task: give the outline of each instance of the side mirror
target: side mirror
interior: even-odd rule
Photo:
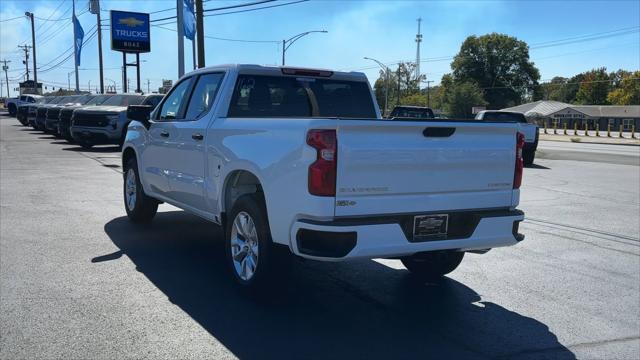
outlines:
[[[150,127],[150,114],[153,110],[152,106],[146,105],[129,105],[127,108],[127,118],[141,122],[147,129]]]

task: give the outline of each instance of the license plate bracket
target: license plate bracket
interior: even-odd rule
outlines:
[[[439,239],[446,239],[448,231],[448,222],[449,218],[448,214],[434,214],[430,215],[420,215],[414,216],[413,227],[413,240],[415,241]]]

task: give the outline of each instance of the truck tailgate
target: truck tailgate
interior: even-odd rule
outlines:
[[[507,208],[512,206],[517,124],[473,122],[417,122],[361,120],[342,120],[338,122],[338,150],[335,216],[432,212],[471,209]]]

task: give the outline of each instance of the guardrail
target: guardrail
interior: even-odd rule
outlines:
[[[624,131],[623,127],[621,124],[617,133],[612,131],[612,126],[608,124],[606,131],[601,131],[599,125],[596,125],[596,130],[589,130],[587,125],[585,123],[584,129],[579,129],[578,124],[574,122],[574,127],[571,132],[568,128],[566,122],[562,129],[558,129],[556,124],[550,129],[548,129],[545,123],[543,129],[543,134],[554,135],[583,136],[607,137],[612,138],[640,139],[640,135],[636,134],[635,125],[632,125],[630,131]]]

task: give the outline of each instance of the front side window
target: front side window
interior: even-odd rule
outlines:
[[[186,97],[191,84],[192,78],[188,78],[177,85],[171,92],[163,103],[159,113],[159,120],[169,121],[182,118],[183,117],[185,104],[187,100]]]
[[[367,82],[359,81],[347,81],[308,77],[278,76],[250,75],[240,75],[236,84],[228,113],[228,117],[309,117],[364,118],[376,118],[376,112]]]
[[[191,97],[187,110],[185,119],[194,120],[208,113],[212,106],[218,90],[222,81],[224,74],[222,73],[209,73],[211,74],[206,74],[199,77]]]

